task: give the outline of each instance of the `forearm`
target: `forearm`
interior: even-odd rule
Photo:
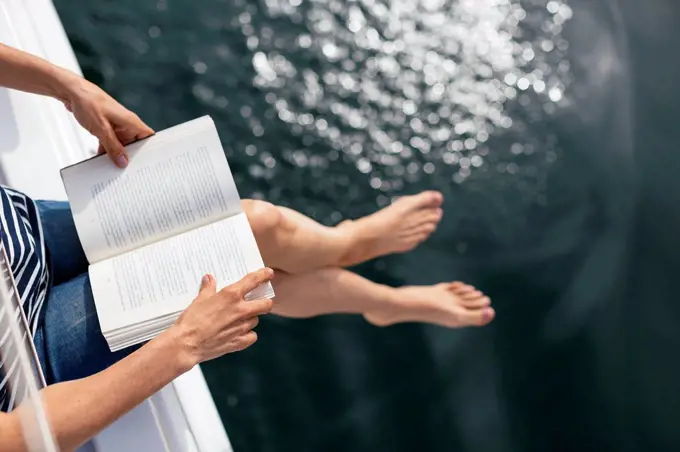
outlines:
[[[194,363],[188,354],[182,352],[182,340],[173,328],[126,358],[107,369],[88,378],[53,385],[42,391],[43,404],[46,410],[49,424],[60,449],[66,451],[75,449],[183,373],[189,370]],[[5,422],[6,428],[0,428],[10,439],[19,436],[13,431],[19,426],[15,419],[11,422]],[[8,444],[3,441],[0,450],[22,450],[17,444]],[[16,412],[7,417],[20,415]]]
[[[74,86],[78,82],[79,76],[65,69],[58,67],[43,59],[25,52],[0,44],[0,86],[33,93],[53,97],[65,102]]]

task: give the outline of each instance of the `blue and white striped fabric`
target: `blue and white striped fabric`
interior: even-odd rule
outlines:
[[[25,195],[7,188],[0,187],[0,239],[5,249],[14,284],[18,292],[18,299],[28,321],[28,327],[31,336],[35,335],[46,299],[50,282],[48,259],[42,228],[37,208],[34,202]],[[12,374],[17,367],[17,356],[7,350],[15,349],[20,345],[8,343],[13,340],[4,321],[18,321],[18,312],[7,313],[7,308],[0,305],[0,350],[6,350],[4,356],[0,356],[0,410],[9,411],[13,408],[19,395],[15,393],[18,387],[10,384],[13,378]],[[3,275],[3,279],[9,279],[9,275]]]

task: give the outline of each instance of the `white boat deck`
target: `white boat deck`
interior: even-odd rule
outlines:
[[[54,100],[0,88],[0,183],[23,191],[36,199],[66,199],[58,169],[93,155],[97,141],[81,128],[61,104]],[[109,428],[84,447],[83,451],[111,452],[116,451],[231,452],[232,448],[200,369],[196,368],[178,379]],[[80,73],[78,65],[51,0],[0,0],[0,42],[40,56],[59,65]]]

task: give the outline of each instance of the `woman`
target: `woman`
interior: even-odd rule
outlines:
[[[68,204],[59,202],[34,202],[23,194],[3,187],[0,191],[0,237],[8,253],[12,271],[49,386],[43,392],[43,399],[54,436],[61,448],[67,450],[77,447],[168,383],[198,363],[249,347],[258,339],[253,331],[259,316],[271,312],[288,317],[305,317],[333,313],[357,313],[379,326],[408,321],[423,321],[450,327],[481,326],[491,321],[494,315],[488,298],[472,287],[458,282],[432,286],[393,288],[373,283],[341,268],[386,254],[408,251],[427,238],[441,219],[442,194],[433,191],[403,198],[375,214],[330,229],[296,212],[260,201],[244,200],[245,210],[266,264],[278,270],[263,269],[218,292],[213,277],[205,275],[195,300],[170,329],[144,345],[111,354],[100,330],[87,274],[88,263],[79,243]],[[78,76],[31,55],[0,45],[0,85],[57,98],[72,112],[80,124],[100,140],[100,152],[108,154],[116,165],[124,169],[128,161],[123,144],[152,135],[152,129],[97,87]],[[0,413],[0,451],[25,449],[16,412]],[[277,296],[275,305],[270,299],[245,303],[243,295],[272,278]],[[145,379],[133,378],[143,370]]]

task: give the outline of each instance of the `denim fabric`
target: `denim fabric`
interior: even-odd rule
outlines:
[[[65,202],[45,201],[37,201],[47,246],[49,251],[53,275],[53,284],[49,292],[43,320],[34,338],[36,347],[48,384],[85,377],[102,370],[134,351],[137,347],[133,347],[114,353],[110,351],[101,331],[95,308],[88,273],[88,262],[79,241],[69,205]]]

